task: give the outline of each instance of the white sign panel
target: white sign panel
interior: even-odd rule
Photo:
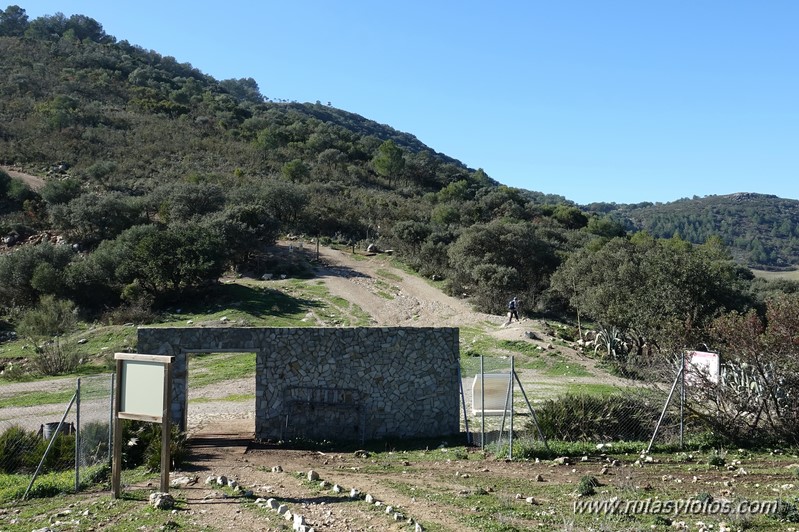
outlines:
[[[511,374],[490,374],[476,375],[474,379],[472,390],[472,411],[474,415],[483,414],[483,397],[485,402],[485,415],[501,415],[506,412],[505,407],[508,396],[511,380]]]
[[[125,419],[136,419],[161,423],[163,414],[167,406],[166,392],[169,366],[174,357],[122,353],[118,353],[114,355],[117,361],[118,375],[118,417]]]
[[[135,414],[157,417],[161,417],[164,409],[164,385],[165,365],[160,363],[143,361],[125,360],[122,365],[123,377],[123,391],[121,399],[120,413]]]
[[[720,358],[718,353],[695,351],[688,351],[686,355],[685,379],[687,384],[697,385],[708,381],[715,384],[719,383],[720,371]]]

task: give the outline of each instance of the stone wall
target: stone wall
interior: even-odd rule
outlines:
[[[139,328],[137,352],[142,353],[174,356],[171,413],[174,422],[185,429],[187,409],[187,354],[204,352],[256,352],[256,437],[265,441],[296,437],[333,440],[364,440],[384,438],[436,437],[458,433],[460,427],[458,330],[454,328]]]

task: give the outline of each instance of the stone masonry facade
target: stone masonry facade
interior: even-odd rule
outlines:
[[[138,353],[174,356],[171,407],[172,420],[185,430],[187,417],[187,356],[193,353],[224,352],[256,352],[255,436],[262,440],[301,438],[336,441],[361,441],[385,438],[437,437],[456,434],[460,427],[460,394],[458,328],[149,328],[138,328]]]

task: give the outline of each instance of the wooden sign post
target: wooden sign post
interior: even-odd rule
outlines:
[[[154,355],[125,353],[116,353],[114,357],[116,361],[116,382],[114,404],[114,412],[112,478],[113,496],[119,499],[121,495],[122,444],[121,420],[125,419],[161,423],[162,427],[161,474],[160,491],[166,493],[169,487],[171,424],[170,408],[171,398],[172,364],[175,357]]]

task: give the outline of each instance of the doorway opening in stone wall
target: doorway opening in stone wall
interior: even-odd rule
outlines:
[[[187,353],[188,375],[188,395],[186,431],[189,438],[237,438],[254,439],[255,425],[256,354],[252,352],[215,352],[211,353]]]

